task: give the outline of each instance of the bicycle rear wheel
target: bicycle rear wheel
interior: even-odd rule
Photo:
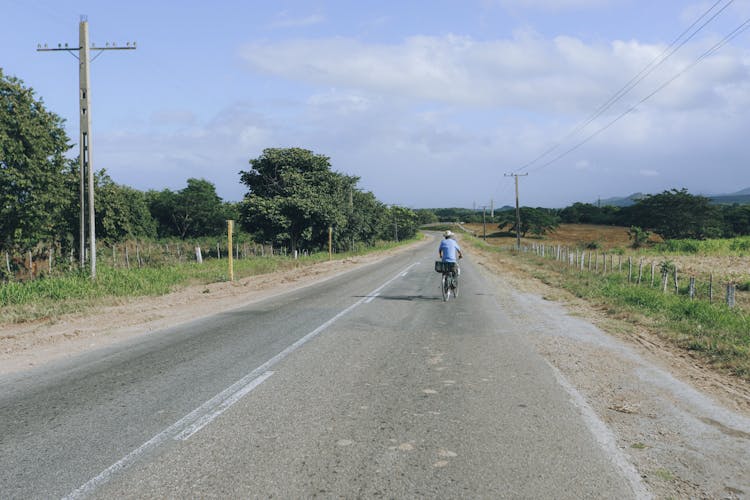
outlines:
[[[443,273],[445,274],[442,274],[441,283],[441,289],[443,301],[447,301],[449,297],[450,286],[450,282],[447,274]]]
[[[457,298],[459,294],[459,282],[458,277],[455,273],[452,277],[452,291],[454,298]]]

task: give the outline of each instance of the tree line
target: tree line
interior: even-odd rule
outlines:
[[[97,239],[108,244],[131,239],[175,238],[181,240],[226,234],[227,219],[238,221],[240,229],[258,241],[286,247],[291,250],[302,249],[313,251],[327,248],[330,228],[334,246],[346,250],[361,244],[372,244],[379,240],[403,240],[415,236],[420,219],[410,208],[386,205],[358,186],[359,178],[334,171],[328,157],[300,148],[268,148],[259,157],[249,160],[249,169],[239,172],[239,180],[248,190],[241,202],[223,202],[212,183],[204,179],[189,178],[184,188],[142,191],[117,183],[103,169],[95,173],[95,222]],[[25,253],[42,245],[58,247],[58,256],[79,248],[79,159],[66,156],[73,146],[64,129],[64,119],[45,108],[43,101],[19,80],[0,71],[0,250]]]
[[[658,194],[644,196],[628,207],[604,206],[578,202],[562,209],[520,207],[521,235],[542,235],[558,227],[560,223],[609,225],[630,228],[636,242],[649,230],[666,240],[685,239],[730,238],[739,236],[750,235],[750,204],[715,204],[707,197],[690,194],[685,188],[667,190]],[[516,211],[507,207],[497,211],[492,218],[482,211],[463,209],[434,209],[428,210],[446,222],[469,222],[480,223],[484,220],[502,230],[516,232]]]

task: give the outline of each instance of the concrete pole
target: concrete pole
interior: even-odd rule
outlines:
[[[79,62],[80,68],[79,72],[80,100],[80,148],[81,184],[83,184],[83,170],[87,169],[88,183],[89,241],[89,255],[92,280],[96,277],[96,247],[94,193],[94,176],[90,129],[91,131],[90,88],[90,73],[89,69],[90,57],[88,26],[86,18],[82,17],[79,27]],[[81,201],[82,211],[84,203],[82,197]],[[82,215],[81,225],[83,229],[83,213]]]

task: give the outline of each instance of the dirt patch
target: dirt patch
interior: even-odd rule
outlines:
[[[0,375],[19,371],[41,365],[50,361],[73,356],[85,351],[113,344],[129,338],[151,334],[159,330],[232,309],[336,276],[360,266],[376,262],[396,253],[408,250],[420,242],[394,249],[343,260],[335,260],[298,268],[245,278],[237,281],[191,286],[168,295],[118,300],[117,303],[79,314],[66,315],[53,320],[4,325],[0,331]]]

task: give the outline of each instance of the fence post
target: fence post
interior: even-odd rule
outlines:
[[[735,285],[732,283],[728,283],[727,285],[726,300],[727,306],[732,309],[735,305]]]
[[[677,267],[675,264],[674,273],[674,283],[675,293],[678,294],[679,294],[678,280],[678,274]]]
[[[695,295],[695,277],[690,277],[689,288],[689,296],[691,300],[693,300]]]
[[[196,261],[200,264],[204,263],[203,262],[203,260],[200,246],[196,246],[195,249]]]
[[[668,281],[668,274],[669,274],[667,269],[662,270],[662,289],[663,293],[666,293],[667,289]]]
[[[28,263],[29,261],[28,268],[31,281],[32,280],[34,280],[33,262],[32,257],[32,252],[28,250]]]
[[[710,273],[709,278],[709,302],[712,303],[713,301],[713,273]]]
[[[655,277],[655,262],[652,261],[651,266],[651,286],[653,289]]]
[[[628,282],[631,283],[632,281],[632,258],[630,255],[628,258]]]
[[[637,284],[640,285],[642,281],[642,275],[643,263],[643,259],[640,259],[639,263],[639,267]]]
[[[605,252],[603,255],[603,274],[606,274],[607,272],[607,255]]]
[[[5,254],[6,268],[9,275],[10,275],[11,271],[9,256],[9,254],[7,250],[6,250]]]

